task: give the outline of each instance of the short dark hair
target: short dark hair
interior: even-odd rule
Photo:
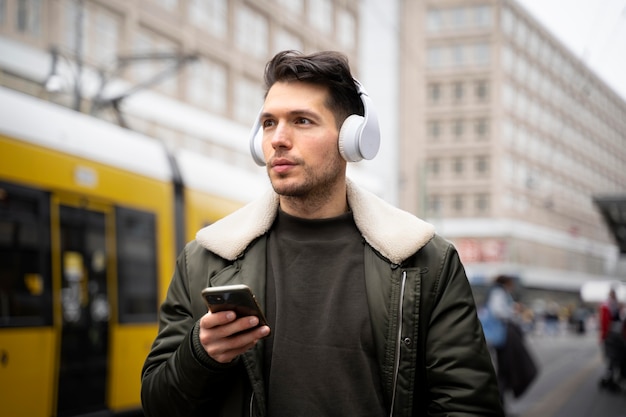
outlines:
[[[266,96],[273,83],[299,81],[323,86],[328,89],[328,99],[325,105],[334,113],[338,129],[348,116],[353,114],[364,115],[364,108],[355,81],[352,76],[348,60],[344,54],[334,51],[325,51],[317,52],[306,55],[298,51],[288,50],[277,53],[266,65],[264,78],[266,90]]]

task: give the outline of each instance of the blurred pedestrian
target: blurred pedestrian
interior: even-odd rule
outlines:
[[[624,361],[626,361],[626,344],[624,332],[624,326],[623,307],[619,301],[615,289],[610,289],[607,300],[600,305],[599,312],[599,336],[603,347],[607,368],[605,374],[600,382],[601,387],[606,388],[612,391],[620,391],[619,381],[623,376]]]
[[[556,336],[560,333],[560,326],[559,307],[557,303],[552,300],[549,304],[544,316],[545,332],[547,335]]]
[[[489,291],[487,298],[487,307],[496,317],[503,321],[510,321],[515,319],[516,313],[516,303],[512,295],[515,288],[515,281],[514,277],[506,275],[500,275],[494,280],[494,284]]]
[[[536,363],[525,345],[525,334],[520,325],[520,319],[517,314],[517,305],[512,295],[515,288],[515,277],[508,275],[499,275],[490,289],[486,299],[485,310],[504,325],[505,335],[502,340],[496,339],[490,343],[486,332],[486,337],[492,349],[498,381],[502,403],[504,404],[506,395],[510,391],[515,398],[520,397],[527,389],[534,380],[538,372]]]
[[[503,413],[498,397],[497,381],[479,324],[471,288],[455,247],[435,234],[433,226],[389,204],[346,178],[347,161],[357,162],[366,153],[371,159],[378,148],[378,125],[368,96],[351,75],[346,56],[329,50],[306,55],[293,51],[282,51],[265,66],[266,93],[263,108],[250,138],[252,155],[267,171],[273,190],[221,220],[199,231],[179,256],[170,286],[160,311],[160,328],[142,372],[142,401],[146,417],[204,416],[241,417],[258,416],[448,416],[501,417]],[[203,287],[246,283],[255,293],[269,324],[261,327],[256,317],[237,317],[233,311],[208,312],[200,295]]]
[[[586,324],[588,317],[588,313],[586,309],[581,305],[577,305],[573,310],[570,315],[569,321],[571,326],[571,330],[575,333],[580,335],[585,334],[586,330]]]

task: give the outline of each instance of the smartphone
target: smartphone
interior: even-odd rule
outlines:
[[[259,318],[259,326],[267,325],[267,321],[254,295],[249,287],[243,284],[223,286],[209,287],[202,290],[202,295],[210,311],[213,313],[221,311],[234,311],[238,317],[255,316]]]

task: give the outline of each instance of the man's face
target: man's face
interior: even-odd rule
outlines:
[[[329,188],[345,175],[346,164],[338,151],[338,133],[334,115],[324,104],[327,97],[327,88],[298,81],[275,83],[270,89],[265,100],[261,123],[263,131],[263,148],[268,174],[274,189],[278,194],[293,197],[304,197],[323,196]]]

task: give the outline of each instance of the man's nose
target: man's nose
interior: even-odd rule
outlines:
[[[281,146],[283,147],[291,145],[292,132],[288,124],[283,122],[279,122],[276,126],[272,134],[271,139],[272,146],[276,148]]]

